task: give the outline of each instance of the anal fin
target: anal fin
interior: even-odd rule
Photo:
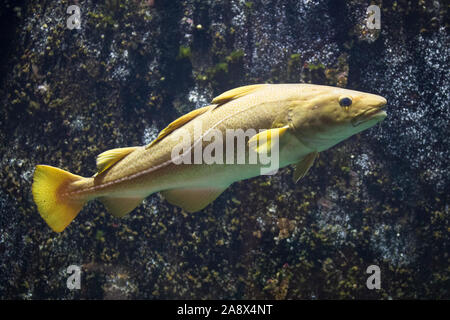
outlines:
[[[104,205],[111,214],[116,217],[123,217],[137,207],[145,198],[124,198],[104,197],[98,198]]]
[[[192,213],[200,210],[204,208],[209,204],[215,200],[228,186],[223,187],[219,187],[199,188],[192,189],[188,188],[180,189],[174,189],[162,191],[160,192],[167,201],[172,204],[178,206],[182,208],[186,211]]]

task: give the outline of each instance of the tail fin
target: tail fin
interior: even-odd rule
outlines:
[[[33,196],[39,212],[41,216],[53,231],[58,232],[63,231],[77,215],[82,208],[86,201],[78,199],[71,199],[63,195],[69,185],[74,182],[85,178],[70,173],[61,169],[44,165],[37,165],[34,174],[34,181],[32,187]]]

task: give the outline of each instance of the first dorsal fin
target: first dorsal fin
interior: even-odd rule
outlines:
[[[102,153],[97,156],[96,161],[97,168],[98,172],[95,174],[97,175],[103,172],[109,168],[129,154],[139,148],[140,147],[129,147],[127,148],[118,148],[109,150]]]
[[[253,85],[249,85],[236,88],[227,91],[216,97],[211,101],[213,102],[211,103],[220,105],[230,101],[251,93],[266,85],[267,84],[257,84]]]
[[[187,114],[180,117],[172,122],[165,128],[161,131],[155,140],[154,140],[144,148],[148,149],[156,143],[160,141],[165,137],[175,130],[181,127],[188,122],[200,115],[206,112],[211,106],[206,106],[201,108],[192,111]]]

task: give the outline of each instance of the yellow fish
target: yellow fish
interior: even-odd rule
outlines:
[[[305,175],[320,152],[329,148],[355,134],[373,126],[388,115],[381,109],[387,102],[385,98],[377,95],[334,87],[305,84],[256,84],[232,89],[215,98],[211,105],[192,111],[169,124],[150,145],[115,149],[104,152],[97,157],[97,173],[92,177],[85,178],[51,166],[37,165],[35,170],[32,191],[39,213],[55,232],[62,232],[76,216],[88,200],[99,199],[114,216],[121,217],[130,212],[152,193],[159,192],[171,203],[191,212],[201,210],[214,200],[233,182],[275,172],[278,168],[297,163],[293,178],[297,181]]]

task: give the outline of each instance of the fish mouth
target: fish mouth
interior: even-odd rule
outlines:
[[[368,109],[354,117],[351,121],[352,125],[355,127],[360,125],[370,120],[376,120],[376,122],[379,122],[383,120],[387,115],[387,113],[383,110],[384,104],[383,105]]]

